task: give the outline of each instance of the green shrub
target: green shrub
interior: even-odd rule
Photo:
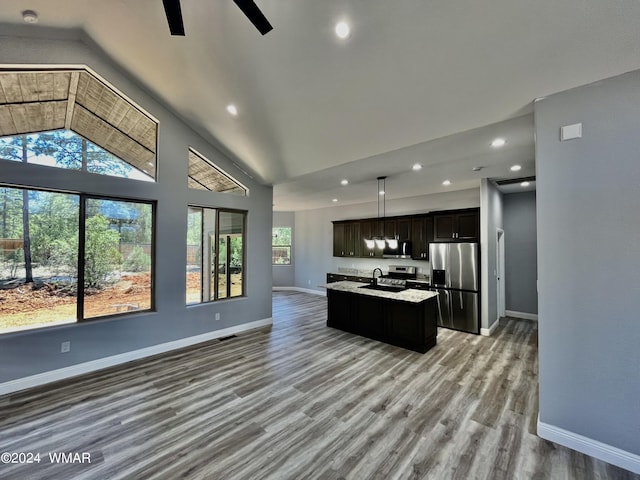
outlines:
[[[122,268],[126,271],[133,272],[145,272],[150,270],[151,261],[149,256],[145,253],[143,248],[139,246],[135,246],[127,257]]]
[[[118,245],[120,236],[118,232],[110,229],[108,220],[103,215],[96,215],[87,218],[85,228],[86,233],[85,240],[85,262],[84,281],[85,287],[95,288],[100,289],[105,287],[109,282],[109,276],[116,271],[116,266],[122,262],[122,256],[118,251]]]

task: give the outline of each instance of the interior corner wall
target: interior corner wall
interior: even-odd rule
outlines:
[[[286,287],[294,286],[295,272],[295,262],[296,260],[294,256],[296,239],[295,238],[296,233],[295,224],[295,212],[273,212],[273,227],[288,227],[292,228],[291,265],[272,265],[273,286]]]
[[[583,444],[603,445],[601,452],[619,449],[620,456],[629,459],[640,473],[640,283],[640,70],[549,96],[535,103],[537,182],[537,229],[538,235],[540,402],[539,421],[544,428],[564,432],[564,438],[584,437]],[[561,126],[582,123],[582,138],[560,142]]]
[[[537,280],[537,243],[536,220],[536,191],[503,194],[503,218],[505,237],[505,296],[506,310],[514,312],[536,315],[538,311]]]
[[[75,374],[82,373],[81,365],[92,365],[107,358],[122,358],[132,353],[212,335],[216,332],[271,321],[271,261],[272,187],[261,185],[236,169],[231,158],[226,156],[209,141],[196,133],[170,110],[101,53],[78,39],[50,39],[30,37],[27,30],[20,36],[0,36],[0,64],[86,65],[159,120],[157,182],[144,182],[36,165],[23,165],[17,162],[0,161],[0,179],[8,184],[75,192],[81,189],[84,193],[156,201],[155,310],[79,323],[0,335],[0,391],[9,391],[26,378],[44,378],[52,372],[73,370]],[[187,208],[189,204],[247,210],[245,280],[247,296],[186,307],[186,248]],[[250,189],[250,195],[245,197],[220,193],[187,189],[188,146],[196,148],[223,169],[238,177]],[[63,341],[71,341],[71,351],[61,355],[60,346]],[[220,320],[215,320],[214,313],[220,313]]]
[[[480,217],[481,277],[481,309],[482,315],[481,332],[488,334],[495,322],[499,320],[498,316],[497,295],[497,274],[496,270],[497,258],[497,230],[503,228],[503,195],[491,181],[485,178],[481,180],[480,195]]]

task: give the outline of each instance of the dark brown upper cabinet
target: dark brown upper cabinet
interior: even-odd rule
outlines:
[[[479,208],[469,209],[441,211],[430,213],[375,219],[344,220],[333,222],[333,256],[340,257],[383,257],[383,249],[375,245],[373,249],[369,249],[365,241],[374,238],[395,238],[401,241],[412,241],[412,258],[416,260],[429,260],[429,244],[435,242],[479,242]]]
[[[360,249],[362,257],[382,257],[383,249],[378,247],[375,243],[372,249],[368,248],[365,240],[370,240],[375,237],[380,238],[384,237],[384,225],[382,220],[372,219],[360,221],[360,237],[361,235]]]
[[[401,241],[410,240],[411,224],[411,217],[401,217],[399,218],[384,219],[384,234],[385,238],[394,239]]]
[[[479,209],[475,209],[469,209],[454,211],[433,213],[433,242],[479,242]]]
[[[411,230],[412,252],[412,258],[418,260],[429,260],[429,243],[433,241],[433,219],[429,216],[418,216],[411,219]]]
[[[333,223],[333,257],[339,257],[344,256],[345,248],[345,223]]]
[[[356,221],[348,221],[344,222],[334,222],[333,229],[333,256],[342,257],[359,257],[361,254],[361,247],[360,222]]]

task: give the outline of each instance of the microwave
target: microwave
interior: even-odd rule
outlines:
[[[386,242],[383,251],[383,258],[411,258],[412,254],[412,246],[411,241],[407,240],[397,241],[397,248],[392,248],[389,246],[389,242]]]

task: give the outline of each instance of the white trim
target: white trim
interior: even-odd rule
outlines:
[[[640,475],[640,456],[572,432],[540,421],[538,416],[537,427],[537,432],[539,437],[569,448],[630,471]]]
[[[505,233],[503,229],[498,227],[496,230],[496,270],[497,274],[496,278],[497,312],[498,317],[505,316],[506,304],[506,295],[505,278],[506,274],[505,269]]]
[[[66,367],[6,382],[0,384],[0,395],[3,395],[88,373],[132,361],[186,347],[200,343],[246,331],[273,325],[272,317],[264,319],[255,321],[169,342],[103,358]]]
[[[304,293],[308,293],[322,296],[326,296],[326,291],[322,291],[292,286],[272,286],[272,291],[295,291]]]
[[[494,333],[495,329],[499,326],[500,320],[498,317],[488,329],[482,328],[481,327],[480,334],[483,336],[490,336]]]
[[[530,313],[514,311],[510,310],[506,310],[505,312],[506,316],[537,321],[538,321],[538,316],[539,315]]]

